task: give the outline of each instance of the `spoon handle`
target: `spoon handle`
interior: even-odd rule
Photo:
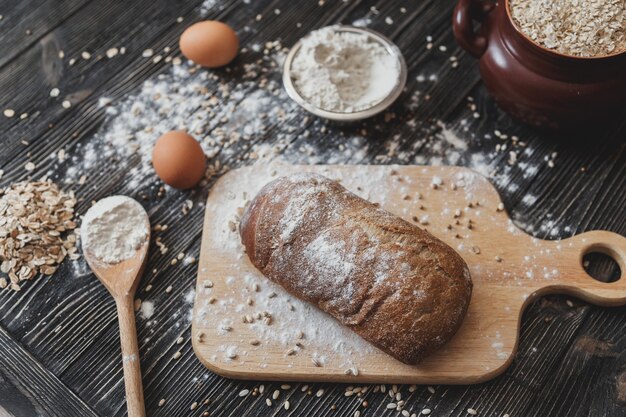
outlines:
[[[145,417],[145,411],[140,364],[136,330],[133,297],[129,296],[125,296],[115,300],[116,302],[119,323],[122,355],[128,417]]]

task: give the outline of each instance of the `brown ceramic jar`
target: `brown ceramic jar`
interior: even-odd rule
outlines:
[[[571,130],[590,127],[598,123],[605,123],[623,116],[626,108],[626,52],[590,58],[584,58],[564,55],[536,44],[516,28],[509,11],[509,0],[502,0],[497,2],[478,0],[459,0],[453,14],[453,30],[458,43],[471,54],[479,60],[479,68],[484,83],[500,107],[518,119],[537,127],[555,130]],[[481,25],[476,30],[472,27],[475,20]]]

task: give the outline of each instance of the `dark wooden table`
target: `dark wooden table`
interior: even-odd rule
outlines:
[[[536,132],[514,121],[498,109],[483,87],[474,61],[454,43],[450,25],[453,0],[319,1],[266,0],[209,2],[189,1],[3,0],[0,5],[0,110],[14,109],[15,117],[0,116],[2,185],[47,174],[80,197],[78,212],[82,215],[92,200],[121,192],[142,200],[153,222],[170,225],[160,236],[170,249],[164,256],[153,246],[146,275],[137,296],[155,303],[152,319],[137,318],[147,413],[152,416],[204,415],[231,416],[295,415],[300,416],[353,416],[358,409],[362,416],[402,415],[385,407],[391,399],[370,387],[366,395],[346,397],[344,385],[314,384],[303,391],[303,384],[291,384],[269,408],[265,399],[281,384],[265,383],[263,395],[239,397],[240,390],[258,388],[260,383],[228,380],[210,373],[195,357],[190,344],[189,293],[195,282],[196,264],[170,262],[179,252],[198,257],[203,213],[202,203],[216,177],[200,189],[188,192],[160,191],[160,182],[152,175],[137,184],[128,168],[141,163],[138,155],[123,161],[105,156],[85,172],[86,183],[69,182],[71,166],[80,164],[81,148],[109,129],[115,118],[98,104],[101,97],[111,98],[113,107],[138,91],[146,80],[171,72],[171,57],[180,56],[176,40],[187,25],[202,18],[223,19],[239,31],[244,50],[229,70],[220,70],[206,85],[210,89],[220,82],[236,86],[245,65],[263,57],[264,43],[279,40],[287,47],[310,30],[327,24],[360,22],[391,37],[403,51],[410,71],[406,92],[388,113],[354,126],[328,125],[297,110],[280,89],[274,97],[286,109],[289,120],[266,118],[262,128],[211,159],[232,167],[253,163],[261,146],[270,147],[290,161],[331,161],[338,163],[460,164],[480,169],[492,179],[519,226],[538,237],[556,239],[596,228],[626,233],[626,129],[623,124],[572,138]],[[126,414],[115,304],[81,261],[66,261],[55,275],[24,284],[21,292],[0,292],[0,416],[117,416]],[[626,308],[598,308],[567,297],[553,296],[534,302],[523,315],[520,348],[512,366],[501,376],[487,383],[473,386],[398,387],[411,414],[429,408],[434,416],[466,416],[470,407],[481,416],[626,416]],[[589,269],[602,280],[616,279],[620,273],[611,261],[598,256],[589,256]],[[265,79],[280,83],[280,71],[274,64],[266,73],[248,74],[248,81]],[[141,56],[149,48],[164,56],[162,60]],[[107,49],[123,47],[126,53],[107,58]],[[49,156],[63,149],[69,155],[63,162]],[[187,199],[195,203],[186,215],[180,212]],[[33,172],[24,169],[28,160],[37,166]],[[61,89],[59,97],[49,96],[54,87]],[[285,411],[282,403],[288,398],[292,407]],[[91,52],[90,59],[80,58],[83,51]],[[322,387],[326,390],[319,398],[314,394]],[[178,350],[183,357],[171,359]]]

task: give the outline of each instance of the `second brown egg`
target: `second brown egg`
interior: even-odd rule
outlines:
[[[228,64],[236,57],[239,47],[239,40],[235,31],[229,26],[224,23],[217,21],[203,21],[194,24],[186,29],[181,36],[179,43],[181,51],[185,57],[189,59],[195,63],[205,67],[212,68],[220,67]]]

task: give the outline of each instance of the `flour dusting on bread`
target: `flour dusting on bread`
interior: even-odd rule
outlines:
[[[304,262],[314,274],[308,274],[307,279],[311,280],[313,276],[318,277],[317,283],[321,285],[339,283],[344,286],[350,283],[345,281],[348,281],[355,267],[356,252],[346,250],[346,246],[345,242],[337,240],[333,240],[326,234],[322,233],[304,248]],[[325,279],[333,282],[323,282],[324,278]]]
[[[458,329],[467,309],[472,287],[466,264],[455,251],[425,231],[356,196],[336,182],[317,174],[296,174],[274,180],[262,189],[247,208],[241,221],[242,241],[253,264],[271,280],[278,283],[290,293],[319,307],[365,339],[406,363],[416,363],[443,345]]]

